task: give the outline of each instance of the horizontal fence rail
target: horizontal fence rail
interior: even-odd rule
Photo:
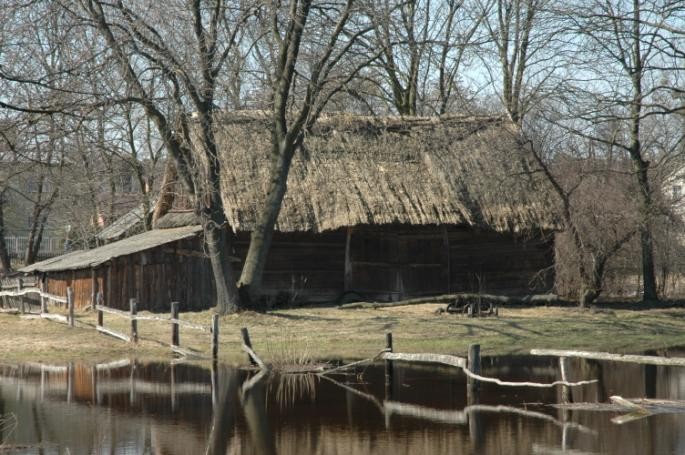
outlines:
[[[170,347],[172,351],[187,356],[193,356],[198,357],[198,354],[185,349],[180,346],[180,327],[196,330],[211,334],[212,338],[211,345],[212,359],[216,360],[218,358],[219,328],[219,322],[218,315],[213,315],[211,327],[179,319],[179,302],[171,302],[170,306],[171,308],[170,316],[166,317],[137,314],[137,303],[136,299],[130,299],[130,308],[128,312],[123,310],[116,309],[108,307],[103,304],[104,297],[100,291],[96,297],[97,304],[94,306],[97,313],[97,321],[96,330],[100,332],[128,342],[137,342],[138,338],[138,321],[153,321],[171,324],[171,342]],[[125,334],[104,326],[104,314],[110,314],[130,321],[130,335]]]
[[[40,302],[40,310],[39,315],[43,318],[56,320],[63,322],[64,317],[60,315],[48,314],[48,306],[50,302],[62,304],[66,304],[70,315],[66,318],[66,322],[73,326],[73,294],[71,288],[67,288],[67,296],[63,297],[46,292],[34,283],[29,287],[25,287],[23,280],[20,278],[11,283],[4,279],[0,287],[0,312],[9,313],[7,312],[31,313],[31,305],[29,301],[27,310],[27,303],[24,297],[34,295],[38,297]],[[16,308],[11,307],[13,303]]]

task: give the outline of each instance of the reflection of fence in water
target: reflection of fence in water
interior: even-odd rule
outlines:
[[[176,367],[172,365],[169,369],[169,376],[166,382],[150,379],[145,373],[146,366],[127,359],[117,361],[88,366],[70,363],[66,365],[55,365],[28,363],[17,366],[0,366],[0,384],[17,386],[17,396],[29,399],[52,399],[60,401],[89,403],[97,405],[112,404],[112,396],[128,396],[128,405],[133,405],[140,398],[144,396],[169,399],[172,410],[176,408],[178,397],[182,395],[199,395],[211,397],[213,404],[218,385],[216,367],[209,372],[210,378],[201,378],[206,382],[186,381],[178,381]],[[203,375],[206,370],[202,369]]]

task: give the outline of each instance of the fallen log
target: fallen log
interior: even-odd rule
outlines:
[[[584,403],[552,404],[551,406],[558,409],[582,411],[611,412],[619,412],[623,411],[628,413],[613,418],[612,423],[621,424],[657,414],[672,414],[685,413],[685,400],[673,400],[655,399],[635,398],[627,399],[620,396],[610,396],[611,403]]]
[[[623,354],[615,354],[603,352],[597,352],[566,350],[541,349],[531,349],[530,355],[545,356],[571,357],[600,360],[635,363],[656,365],[673,366],[685,366],[685,358]]]
[[[262,370],[268,370],[268,367],[266,365],[259,357],[254,351],[253,349],[245,344],[242,344],[242,348],[259,367]]]
[[[389,352],[384,352],[379,357],[380,359],[413,362],[418,362],[437,363],[461,368],[464,373],[469,377],[482,382],[494,383],[501,386],[524,387],[547,388],[558,386],[574,387],[596,383],[598,380],[588,380],[575,382],[561,381],[555,381],[551,383],[525,382],[517,382],[503,381],[499,379],[490,377],[482,376],[473,372],[467,368],[467,361],[465,358],[449,355],[425,353],[415,353],[409,354]]]
[[[466,303],[474,303],[498,305],[566,305],[570,303],[553,294],[538,294],[519,296],[509,296],[473,293],[455,293],[429,297],[425,297],[402,300],[394,302],[357,302],[340,305],[339,309],[371,309],[424,304],[447,303],[461,302]]]

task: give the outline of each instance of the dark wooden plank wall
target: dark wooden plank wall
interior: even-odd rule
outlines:
[[[347,229],[321,233],[276,233],[268,256],[263,282],[265,292],[276,305],[300,301],[335,301],[344,291],[355,291],[363,297],[387,300],[463,291],[509,294],[521,294],[550,290],[553,283],[553,241],[536,236],[527,238],[455,227],[394,225],[381,227],[352,227],[350,239],[350,274],[345,281],[345,258]],[[199,237],[180,241],[113,261],[96,269],[99,289],[104,289],[105,304],[114,308],[127,309],[129,298],[137,297],[139,310],[168,311],[170,301],[180,301],[182,311],[206,309],[214,305],[215,293],[209,260],[204,254],[202,241]],[[92,287],[90,270],[49,274],[48,292],[66,296],[66,286],[74,287],[76,308],[90,306]],[[236,274],[240,271],[249,243],[249,233],[240,233],[232,239],[232,254],[242,261],[234,263]],[[533,280],[546,267],[548,271],[541,280]]]
[[[519,295],[535,292],[546,292],[552,289],[554,282],[554,247],[552,235],[520,236],[499,234],[490,232],[477,232],[459,229],[453,229],[448,232],[450,257],[450,292],[479,292],[512,295]]]
[[[277,299],[277,304],[288,303],[280,300],[305,300],[311,302],[330,302],[338,298],[343,290],[344,284],[344,273],[346,230],[339,230],[315,234],[311,233],[275,233],[268,256],[263,278],[264,293]],[[233,241],[233,255],[242,260],[234,265],[237,271],[241,270],[249,244],[249,233],[239,233]]]
[[[445,252],[445,229],[437,226],[420,227],[404,226],[394,226],[381,229],[374,227],[357,227],[353,229],[350,241],[352,279],[349,285],[349,290],[357,292],[363,296],[387,300],[395,300],[410,296],[418,296],[444,293],[448,291],[448,258]]]
[[[475,231],[467,228],[431,226],[420,227],[404,226],[392,226],[381,230],[376,227],[354,227],[351,238],[351,259],[352,277],[349,288],[365,297],[391,300],[452,292],[466,291],[511,294],[521,294],[550,290],[553,284],[553,271],[549,268],[553,263],[553,243],[538,236],[519,237],[514,235]],[[542,280],[534,280],[543,269],[548,269]]]

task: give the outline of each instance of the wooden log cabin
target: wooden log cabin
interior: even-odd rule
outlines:
[[[334,302],[352,298],[391,300],[463,291],[517,295],[550,290],[554,280],[553,209],[549,190],[513,123],[499,117],[375,118],[333,114],[320,120],[293,161],[264,276],[264,293],[273,305],[291,302]],[[140,309],[167,311],[171,300],[180,301],[182,310],[212,307],[214,295],[208,258],[204,254],[201,228],[192,212],[172,211],[151,231],[86,252],[73,253],[24,268],[22,272],[40,274],[48,290],[62,295],[67,285],[74,286],[77,308],[91,304],[93,289],[104,291],[106,305],[125,309],[130,296],[138,298]],[[267,190],[270,152],[268,115],[257,112],[241,112],[222,115],[217,136],[221,150],[222,196],[232,235],[231,249],[239,271],[249,243],[250,231]]]

